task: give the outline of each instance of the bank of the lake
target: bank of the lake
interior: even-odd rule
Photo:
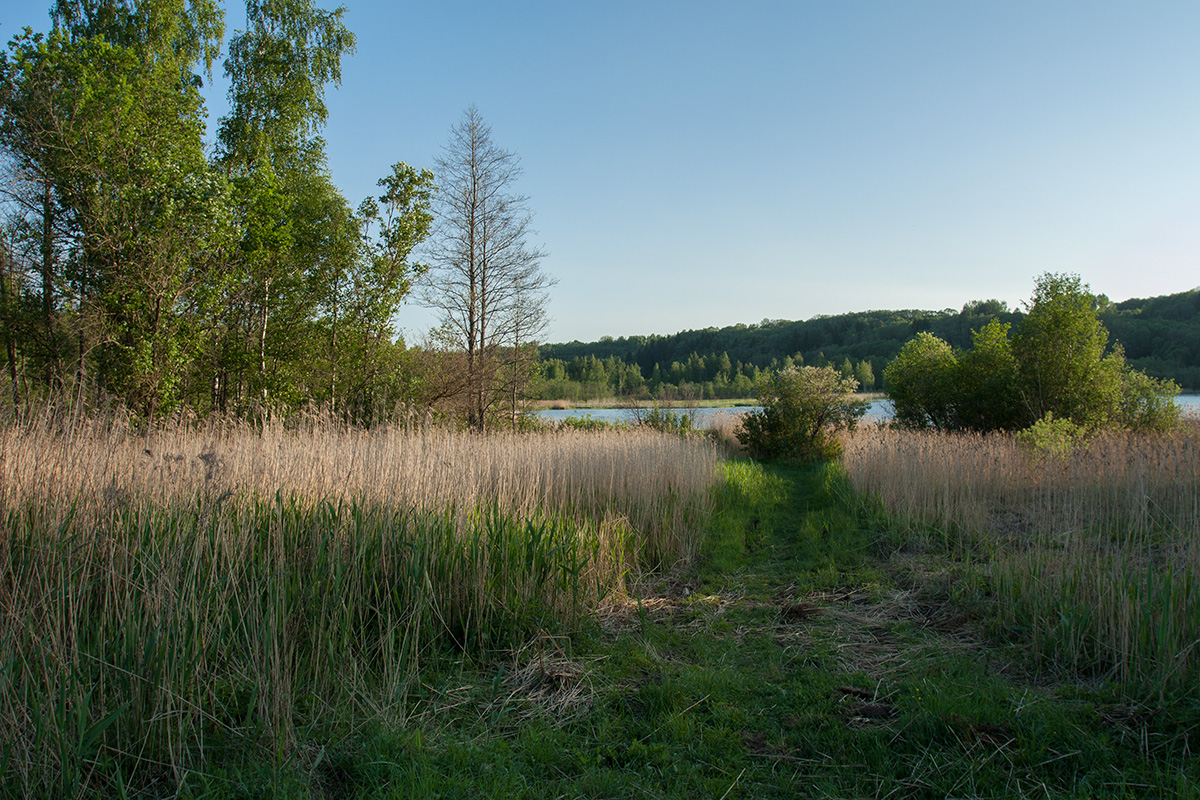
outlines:
[[[635,419],[636,411],[628,407],[607,406],[584,404],[569,408],[543,408],[535,412],[539,418],[550,421],[585,418],[609,422],[627,422]],[[723,417],[759,410],[760,406],[743,401],[734,405],[704,405],[671,408],[671,412],[691,415],[696,427],[708,427]],[[888,421],[894,414],[891,402],[881,395],[872,395],[866,398],[870,403],[865,421]],[[1200,414],[1200,394],[1181,394],[1175,400],[1185,413]]]

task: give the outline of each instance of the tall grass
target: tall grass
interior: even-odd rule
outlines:
[[[856,488],[872,496],[909,526],[900,537],[921,539],[932,529],[953,542],[966,541],[995,553],[990,568],[1002,623],[1026,635],[1038,654],[1074,669],[1105,675],[1144,695],[1200,695],[1200,427],[1193,422],[1168,435],[1112,434],[1101,436],[1060,456],[1032,450],[1012,436],[945,435],[877,429],[861,431],[848,442],[844,462]]]
[[[272,425],[260,430],[232,423],[137,429],[118,415],[103,419],[48,415],[0,429],[0,724],[0,784],[13,796],[114,796],[127,785],[165,787],[167,793],[201,779],[204,765],[249,752],[279,766],[296,757],[298,731],[371,724],[402,724],[420,668],[448,649],[471,652],[514,643],[533,629],[565,627],[622,585],[626,571],[687,556],[695,547],[711,488],[720,474],[712,443],[644,432],[481,437],[436,430],[363,431],[322,424],[291,431]]]

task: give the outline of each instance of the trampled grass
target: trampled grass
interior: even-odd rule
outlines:
[[[1167,435],[1108,434],[1057,456],[1033,451],[1010,436],[944,435],[876,429],[859,432],[847,445],[845,463],[857,491],[874,498],[891,513],[892,545],[903,547],[928,545],[931,538],[970,551],[995,593],[1000,626],[1030,644],[1045,663],[1120,682],[1134,697],[1162,699],[1200,696],[1200,428],[1192,424]]]
[[[11,796],[113,796],[128,786],[183,788],[203,776],[206,765],[243,757],[281,766],[298,757],[297,730],[402,724],[425,666],[456,652],[468,655],[518,644],[533,631],[569,630],[583,613],[623,591],[627,573],[688,558],[696,549],[720,463],[712,442],[644,432],[481,437],[434,430],[356,430],[321,424],[298,430],[221,424],[136,430],[122,420],[48,416],[0,430],[0,724],[8,732],[0,745],[0,783]]]

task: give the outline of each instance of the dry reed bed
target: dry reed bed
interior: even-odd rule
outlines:
[[[227,424],[136,430],[117,417],[104,419],[46,417],[0,429],[0,726],[13,733],[0,747],[0,785],[19,795],[111,796],[118,780],[179,787],[202,758],[224,747],[261,746],[278,758],[289,758],[298,726],[402,720],[407,689],[436,651],[514,645],[532,630],[566,624],[619,587],[637,558],[663,561],[689,554],[702,528],[710,490],[719,479],[719,458],[712,443],[647,432],[475,436],[435,430],[354,430],[321,424],[298,431]]]
[[[1059,457],[1037,452],[1012,436],[905,432],[882,428],[861,430],[847,441],[844,464],[856,489],[880,502],[902,526],[901,541],[929,539],[931,529],[945,541],[970,542],[977,551],[995,554],[988,569],[1006,626],[1026,632],[1038,653],[1074,669],[1113,677],[1145,696],[1200,692],[1200,427],[1193,420],[1169,435],[1106,434]]]
[[[570,431],[542,435],[496,434],[484,437],[440,429],[418,430],[399,428],[371,431],[318,424],[296,433],[274,423],[261,431],[236,422],[135,431],[120,418],[57,420],[47,417],[24,426],[0,428],[0,501],[10,506],[33,500],[57,508],[76,504],[75,513],[103,511],[117,498],[135,496],[159,505],[198,501],[226,494],[358,500],[425,509],[467,508],[489,501],[519,515],[546,508],[587,515],[612,511],[657,522],[664,497],[702,498],[716,478],[719,458],[711,444],[647,431],[586,433]]]

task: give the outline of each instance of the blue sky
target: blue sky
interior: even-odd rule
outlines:
[[[551,296],[551,341],[651,333],[881,308],[956,308],[969,300],[997,297],[1018,305],[1043,271],[1073,272],[1115,300],[1182,291],[1200,286],[1200,3],[916,0],[749,2],[467,2],[388,3],[349,0],[347,22],[358,38],[358,52],[344,63],[343,86],[329,95],[328,152],[335,182],[355,206],[396,160],[429,167],[465,107],[476,103],[499,144],[520,154],[525,172],[518,189],[529,197],[547,268],[560,281]],[[23,25],[46,29],[48,1],[9,0],[0,16],[0,35],[7,39]],[[413,341],[433,319],[426,310],[406,306],[398,320]],[[225,85],[219,78],[210,85],[210,119],[223,114]],[[240,27],[244,14],[238,6],[228,8],[229,31]]]

